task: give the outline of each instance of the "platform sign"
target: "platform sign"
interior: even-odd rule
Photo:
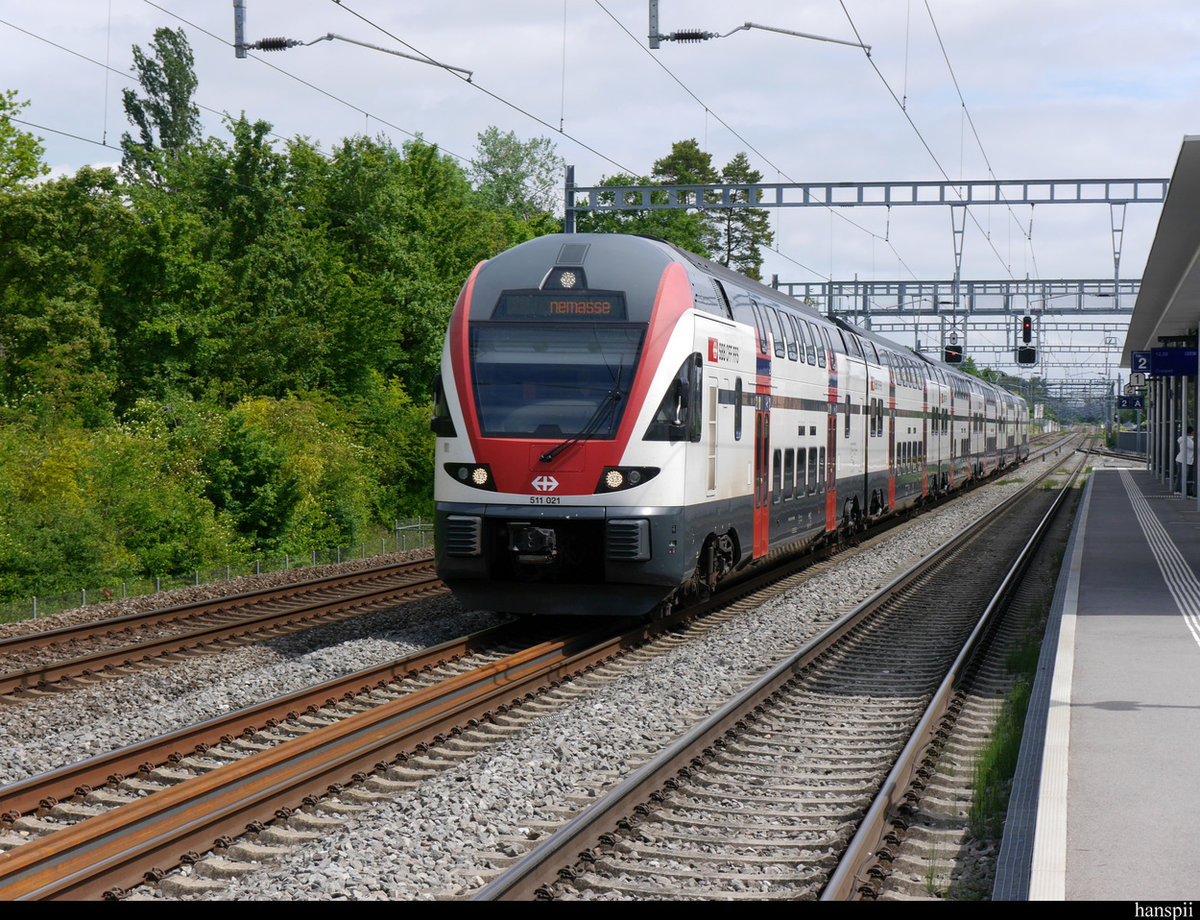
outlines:
[[[1130,385],[1134,387],[1141,387],[1146,385],[1146,373],[1136,372],[1131,374],[1130,381]]]
[[[1151,350],[1151,376],[1158,377],[1194,377],[1197,373],[1197,360],[1198,350],[1194,348],[1160,348]]]
[[[1151,353],[1148,351],[1131,351],[1131,370],[1135,373],[1140,373],[1147,374],[1151,373]]]
[[[1141,396],[1118,396],[1118,409],[1129,409],[1144,410],[1145,397]]]

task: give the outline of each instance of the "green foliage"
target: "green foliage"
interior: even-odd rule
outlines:
[[[200,490],[199,441],[158,407],[142,407],[142,412],[123,425],[89,430],[66,425],[41,432],[14,426],[0,427],[0,597],[55,593],[77,587],[80,576],[117,582],[145,575],[189,570],[200,565],[241,561],[248,549]]]
[[[713,219],[716,241],[714,248],[716,260],[734,270],[760,281],[763,260],[762,247],[771,245],[774,239],[769,223],[768,211],[755,208],[731,208],[716,212]],[[751,169],[746,153],[739,152],[722,171],[721,181],[728,185],[744,184],[749,185],[761,182],[761,172]],[[733,201],[749,201],[749,192],[733,192],[730,196]],[[762,197],[759,192],[755,200]]]
[[[109,259],[114,246],[133,222],[121,199],[115,175],[111,171],[82,168],[77,175],[12,194],[0,195],[0,339],[5,359],[0,364],[0,405],[45,420],[75,419],[93,427],[112,421],[112,398],[116,388],[114,330],[104,321],[104,300],[110,282]]]
[[[16,90],[7,90],[0,94],[0,193],[13,190],[49,172],[49,168],[42,160],[44,151],[39,138],[14,126],[12,122],[13,117],[28,105],[28,101],[18,101]]]
[[[126,135],[123,174],[84,168],[71,177],[35,186],[26,183],[41,167],[0,190],[0,599],[244,562],[266,552],[298,553],[361,541],[381,523],[430,511],[433,455],[429,395],[448,318],[463,283],[478,262],[536,235],[561,229],[551,214],[537,208],[537,182],[521,182],[525,195],[503,203],[474,188],[460,164],[419,139],[397,148],[384,138],[348,137],[327,154],[302,137],[276,146],[266,122],[230,118],[220,136],[200,138],[191,95],[196,85],[183,33],[158,30],[150,52],[133,54],[142,92],[125,99],[138,141]],[[550,168],[549,148],[492,131],[484,133]],[[0,107],[0,163],[4,163],[6,115],[16,104],[10,92]]]
[[[123,90],[123,104],[128,119],[138,130],[139,137],[136,141],[127,132],[123,134],[121,144],[123,152],[122,171],[126,176],[144,181],[152,180],[161,164],[162,154],[180,151],[199,138],[199,111],[191,99],[197,86],[193,55],[183,30],[160,28],[154,32],[151,56],[147,56],[138,45],[133,46],[134,70],[145,96],[139,96],[132,88]]]
[[[553,142],[546,136],[523,141],[513,132],[502,133],[494,125],[479,134],[475,157],[468,174],[480,197],[482,205],[489,210],[510,212],[520,219],[527,220],[555,210],[563,180],[564,162],[557,154]]]

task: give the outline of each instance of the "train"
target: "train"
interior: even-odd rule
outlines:
[[[434,390],[436,568],[463,606],[532,615],[656,615],[779,559],[847,538],[879,518],[912,509],[1020,462],[1029,454],[1028,409],[1019,396],[863,330],[658,238],[622,234],[558,234],[532,239],[475,266],[452,311]]]

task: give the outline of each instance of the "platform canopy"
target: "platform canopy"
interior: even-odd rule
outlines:
[[[1131,367],[1131,352],[1163,347],[1162,338],[1195,337],[1200,323],[1200,136],[1186,136],[1183,141],[1143,276],[1122,353],[1121,367]]]

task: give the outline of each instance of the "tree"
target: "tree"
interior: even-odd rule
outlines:
[[[656,210],[589,212],[581,215],[577,223],[580,232],[608,232],[641,233],[659,237],[699,255],[711,258],[719,249],[715,223],[709,211],[683,209],[679,210]],[[657,185],[715,185],[721,178],[711,165],[711,155],[701,150],[695,138],[674,143],[670,153],[654,163],[650,177],[635,177],[621,174],[603,179],[600,184],[613,187]],[[668,199],[667,191],[651,193],[651,203],[666,204]],[[601,203],[616,203],[616,192],[599,196]]]
[[[89,426],[111,423],[113,393],[120,370],[114,354],[114,336],[103,320],[114,246],[133,228],[114,172],[83,168],[74,177],[64,177],[14,195],[0,195],[0,314],[0,405],[20,408],[22,412],[46,420],[74,417]]]
[[[761,247],[770,246],[773,241],[773,234],[769,227],[769,213],[762,208],[731,208],[714,212],[713,222],[716,234],[716,242],[713,248],[716,260],[734,270],[760,281],[763,258]],[[761,181],[761,172],[751,169],[748,158],[744,152],[739,152],[722,171],[721,182],[727,185],[752,185]],[[747,191],[732,191],[730,195],[731,200],[745,202],[750,199]],[[758,193],[755,200],[760,200],[762,193]]]
[[[501,133],[494,125],[479,134],[475,157],[468,172],[468,177],[479,194],[484,208],[509,211],[522,220],[528,220],[539,214],[556,211],[563,176],[564,162],[556,153],[554,143],[547,136],[521,141],[514,132]]]
[[[191,99],[198,83],[194,70],[194,58],[184,31],[159,28],[154,33],[151,56],[147,56],[138,45],[133,45],[134,69],[145,96],[139,96],[132,88],[123,90],[123,103],[128,120],[138,129],[139,139],[135,141],[127,132],[122,135],[122,173],[129,179],[150,180],[156,173],[156,163],[162,152],[176,152],[200,138],[199,110]]]
[[[49,168],[41,159],[44,151],[39,138],[12,125],[12,118],[28,105],[28,101],[18,102],[16,90],[9,90],[0,94],[0,192],[10,191],[49,172]]]
[[[710,185],[719,183],[719,177],[711,164],[711,155],[701,150],[695,138],[687,140],[675,142],[669,155],[656,161],[653,168],[652,177],[656,183],[668,185]]]

